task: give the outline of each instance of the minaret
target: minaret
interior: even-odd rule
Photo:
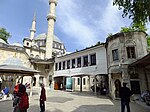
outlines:
[[[34,38],[34,37],[36,30],[36,13],[34,13],[34,17],[32,21],[32,25],[30,31],[30,39],[33,40]]]
[[[53,43],[54,29],[54,24],[56,20],[55,9],[57,4],[57,0],[49,0],[50,10],[49,14],[47,15],[48,27],[47,35],[46,42],[46,57],[44,58],[48,58],[46,59],[51,58],[52,58],[52,50],[53,46],[52,48]]]

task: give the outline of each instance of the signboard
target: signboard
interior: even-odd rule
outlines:
[[[72,77],[67,77],[66,80],[66,90],[72,91]]]

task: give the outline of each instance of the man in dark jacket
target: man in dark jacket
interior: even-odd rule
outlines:
[[[41,89],[40,102],[40,106],[41,112],[45,112],[45,106],[46,96],[45,91],[44,84],[41,84]]]
[[[128,87],[126,87],[127,83],[123,83],[123,87],[121,87],[120,91],[121,105],[121,112],[125,112],[125,105],[127,109],[127,112],[130,112],[130,107],[129,103],[130,101],[130,97],[132,94],[132,93]]]

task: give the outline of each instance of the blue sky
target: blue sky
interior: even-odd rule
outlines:
[[[72,52],[76,50],[76,49],[80,50],[95,44],[99,41],[104,43],[109,33],[116,33],[120,31],[121,27],[125,26],[129,26],[132,22],[127,18],[122,18],[122,11],[119,11],[117,7],[112,5],[112,0],[58,0],[58,4],[56,10],[57,22],[56,20],[55,27],[55,35],[59,37],[64,43],[68,52]],[[8,32],[10,32],[12,36],[9,40],[9,44],[17,42],[22,43],[24,37],[29,37],[30,33],[31,24],[35,10],[36,12],[37,19],[36,30],[36,36],[41,33],[47,32],[47,22],[46,17],[49,11],[49,7],[48,0],[0,0],[0,27],[2,27],[6,28]]]

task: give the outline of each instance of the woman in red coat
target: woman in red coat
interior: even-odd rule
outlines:
[[[45,112],[45,106],[46,96],[45,91],[44,84],[41,84],[41,89],[40,102],[40,106],[41,112]]]

